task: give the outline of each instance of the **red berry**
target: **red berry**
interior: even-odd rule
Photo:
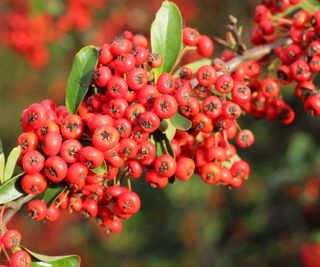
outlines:
[[[212,41],[208,36],[204,35],[203,34],[197,44],[197,50],[200,55],[204,57],[209,57],[213,54],[214,50],[214,45]]]
[[[165,177],[170,177],[174,175],[176,171],[176,162],[174,158],[170,155],[167,154],[163,155],[162,155],[155,160],[154,167],[155,171],[159,174],[158,175]]]
[[[2,237],[1,236],[1,241],[4,246],[4,247],[8,248],[12,248],[16,246],[20,245],[21,239],[21,235],[19,231],[12,229],[9,230],[8,229]]]
[[[255,139],[254,134],[249,130],[246,129],[239,132],[236,137],[236,141],[238,146],[244,148],[251,146],[254,143]]]
[[[39,172],[43,169],[44,165],[44,160],[45,160],[44,156],[38,151],[36,150],[32,150],[25,153],[25,154],[22,159],[22,166],[25,172],[29,174],[34,174]]]
[[[120,137],[119,133],[116,128],[115,128],[111,126],[101,126],[95,130],[92,136],[92,142],[95,148],[96,148],[101,151],[104,151],[113,148],[119,141]]]
[[[47,181],[45,177],[40,173],[36,173],[34,174],[27,174],[22,177],[21,182],[21,186],[24,192],[28,193],[29,194],[39,194],[43,192],[44,192],[47,187]]]
[[[10,260],[10,267],[30,267],[31,265],[31,258],[29,254],[26,251],[22,250],[18,250],[11,255]]]
[[[141,204],[141,202],[139,196],[134,192],[124,192],[118,196],[117,202],[116,204],[120,209],[123,213],[128,214],[133,214],[139,211]]]
[[[191,158],[187,157],[181,157],[177,162],[177,164],[175,176],[179,179],[183,181],[187,181],[188,180],[193,176],[195,169],[195,164],[193,160]]]
[[[43,200],[37,199],[30,201],[27,206],[28,213],[31,218],[37,221],[42,221],[46,216],[47,207],[46,203]]]
[[[202,66],[197,70],[196,77],[200,85],[201,84],[203,86],[207,86],[212,85],[215,83],[216,79],[216,73],[215,69],[211,66],[204,65],[206,66]]]
[[[44,172],[47,178],[53,182],[56,183],[60,182],[66,177],[68,168],[67,164],[61,157],[57,156],[52,156],[54,157],[49,157],[45,162]]]
[[[93,79],[95,83],[98,87],[106,87],[112,76],[111,72],[109,68],[105,66],[99,66],[95,71],[93,75]]]

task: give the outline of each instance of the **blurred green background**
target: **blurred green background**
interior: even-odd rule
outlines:
[[[142,180],[134,181],[133,187],[143,198],[141,211],[127,222],[121,234],[107,236],[93,223],[81,220],[81,216],[66,213],[58,223],[34,223],[24,214],[13,221],[12,226],[19,227],[24,234],[24,244],[32,250],[54,255],[71,253],[82,255],[83,267],[136,267],[140,266],[153,267],[207,267],[211,266],[220,267],[286,266],[290,267],[301,266],[301,246],[306,242],[320,242],[320,218],[319,214],[320,178],[320,119],[308,117],[303,110],[302,104],[294,99],[292,92],[288,91],[285,97],[298,114],[295,123],[289,126],[284,126],[276,122],[259,121],[252,118],[241,119],[242,128],[251,128],[256,135],[256,143],[252,148],[240,152],[241,156],[250,162],[253,170],[249,180],[241,188],[231,190],[222,187],[205,185],[199,180],[192,180],[186,183],[178,182],[161,191],[148,187]],[[7,151],[15,145],[16,139],[20,132],[19,120],[21,111],[30,104],[45,98],[52,98],[59,104],[63,104],[65,84],[74,54],[83,46],[92,43],[97,45],[111,40],[112,36],[126,29],[139,33],[147,34],[155,13],[162,1],[134,0],[108,0],[105,8],[96,10],[93,14],[91,26],[84,32],[71,31],[59,40],[49,45],[49,60],[47,65],[41,69],[32,68],[25,59],[8,47],[0,45],[0,136]],[[251,18],[258,0],[181,0],[175,1],[180,6],[186,25],[195,27],[201,32],[213,36],[224,37],[228,14],[235,15],[244,27],[246,40],[252,25]],[[0,12],[7,12],[5,1],[0,6]],[[50,0],[60,6],[65,1]]]

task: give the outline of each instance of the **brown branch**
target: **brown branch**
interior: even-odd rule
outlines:
[[[36,196],[34,195],[31,194],[21,197],[14,201],[5,204],[5,208],[8,209],[5,213],[2,220],[3,225],[6,225],[17,212],[21,209],[23,205],[31,200]]]
[[[229,32],[232,36],[236,46],[236,52],[239,54],[243,55],[243,54],[247,49],[247,48],[242,38],[242,28],[238,26],[238,19],[232,15],[229,15],[228,19],[229,19],[228,29],[231,31]]]
[[[291,39],[287,38],[285,38],[266,45],[257,46],[246,51],[241,55],[237,56],[226,63],[227,71],[232,72],[240,65],[250,60],[260,59],[261,58],[269,54],[278,46],[283,45],[288,45],[292,43]]]

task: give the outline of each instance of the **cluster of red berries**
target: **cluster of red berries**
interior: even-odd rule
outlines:
[[[143,36],[126,31],[111,42],[101,47],[98,61],[87,96],[80,105],[77,114],[70,114],[64,106],[56,107],[53,101],[47,100],[33,104],[23,111],[21,117],[23,132],[18,138],[18,144],[22,149],[20,163],[25,173],[21,180],[21,187],[27,194],[39,194],[44,192],[50,184],[60,184],[64,189],[52,203],[46,204],[42,199],[35,199],[28,203],[28,213],[37,221],[45,220],[54,221],[58,219],[61,209],[80,211],[88,216],[95,218],[109,232],[119,232],[122,228],[122,219],[128,219],[139,210],[141,205],[139,196],[131,190],[131,179],[141,178],[145,169],[145,180],[154,187],[163,188],[175,177],[183,181],[190,179],[196,171],[205,183],[212,184],[220,183],[224,185],[239,187],[251,171],[248,163],[236,157],[236,149],[228,140],[235,138],[237,145],[244,148],[254,144],[254,134],[249,130],[241,130],[236,121],[241,114],[241,107],[251,99],[250,89],[232,78],[226,71],[222,61],[216,59],[212,65],[203,66],[198,69],[194,81],[192,71],[186,67],[181,70],[177,78],[168,73],[162,73],[155,82],[151,69],[160,67],[162,63],[161,55],[149,52],[149,41]],[[214,45],[210,38],[190,28],[184,28],[183,39],[185,45],[197,47],[199,54],[206,57],[212,56]],[[157,141],[162,146],[165,141],[162,137],[171,118],[179,112],[193,123],[188,131],[177,130],[169,146],[165,144],[162,151],[156,149]],[[127,181],[127,186],[121,186],[123,180]]]
[[[80,211],[89,217],[98,218],[99,223],[111,232],[119,232],[122,228],[122,222],[118,217],[127,219],[140,209],[140,199],[136,193],[130,191],[125,187],[119,186],[112,180],[116,178],[118,169],[109,167],[103,174],[95,174],[95,169],[102,166],[110,151],[105,149],[102,151],[100,146],[96,147],[91,144],[105,140],[103,129],[110,129],[115,138],[119,138],[119,133],[113,127],[108,126],[114,119],[108,115],[98,115],[87,124],[80,115],[69,114],[64,106],[56,108],[54,103],[50,100],[45,100],[38,104],[33,104],[22,112],[22,125],[24,132],[18,138],[18,144],[22,150],[20,162],[25,173],[21,180],[21,187],[27,194],[39,194],[45,191],[49,184],[59,184],[65,186],[65,189],[49,207],[42,199],[31,200],[28,204],[28,214],[37,221],[41,221],[45,219],[49,221],[56,221],[59,217],[61,209]],[[94,130],[97,138],[92,137],[90,144],[86,139],[85,127]],[[103,136],[99,134],[96,128],[103,132]],[[110,206],[113,212],[111,213]]]
[[[31,257],[27,251],[23,250],[16,250],[17,246],[19,246],[21,241],[21,236],[20,232],[14,229],[2,229],[2,232],[4,232],[1,236],[1,251],[3,251],[7,259],[10,263],[10,267],[30,267],[31,265]],[[7,265],[1,264],[0,263],[0,267],[7,267]],[[8,249],[11,253],[11,256],[7,251]]]
[[[283,85],[295,84],[294,91],[296,96],[303,101],[305,110],[312,115],[316,116],[320,116],[320,96],[319,89],[316,84],[312,81],[317,73],[320,71],[320,38],[319,34],[320,26],[320,10],[312,14],[304,9],[297,8],[295,12],[290,13],[281,17],[278,14],[285,11],[292,6],[297,6],[302,0],[286,0],[276,1],[264,0],[262,4],[257,6],[255,11],[254,20],[258,26],[252,30],[251,40],[254,45],[267,44],[280,39],[286,40],[285,45],[280,45],[274,49],[274,53],[275,57],[269,57],[262,60],[249,62],[236,70],[235,74],[238,80],[245,80],[253,93],[251,103],[246,106],[246,111],[258,117],[265,117],[270,120],[279,119],[283,124],[288,124],[293,121],[295,114],[293,110],[282,98],[280,86]],[[267,79],[260,77],[261,70],[267,68],[275,69],[274,78],[271,73]]]
[[[304,267],[320,267],[320,261],[319,263],[320,253],[320,244],[314,243],[316,244],[310,243],[306,243],[302,246],[301,255],[301,259]]]
[[[85,0],[70,0],[60,4],[65,5],[64,9],[64,13],[57,17],[46,10],[38,14],[32,14],[32,4],[27,1],[21,0],[7,0],[4,4],[4,11],[0,20],[1,24],[0,39],[2,43],[14,49],[20,54],[25,57],[32,66],[41,68],[47,64],[48,60],[48,45],[63,37],[67,32],[74,31],[86,31],[91,24],[93,13],[96,9],[102,8],[106,5],[105,0],[95,0],[91,1]]]

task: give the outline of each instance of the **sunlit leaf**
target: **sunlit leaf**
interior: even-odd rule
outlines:
[[[66,91],[66,104],[67,110],[71,113],[76,113],[80,104],[83,100],[87,92],[92,79],[93,74],[98,60],[98,49],[93,46],[86,46],[79,51],[76,55],[74,59],[71,71],[68,79]]]
[[[182,47],[182,19],[181,14],[177,6],[172,2],[168,1],[164,1],[161,7],[156,14],[155,20],[153,22],[151,28],[151,44],[152,52],[157,53],[161,55],[163,59],[163,63],[161,67],[154,69],[155,79],[163,72],[170,72],[175,65],[181,51]]]

